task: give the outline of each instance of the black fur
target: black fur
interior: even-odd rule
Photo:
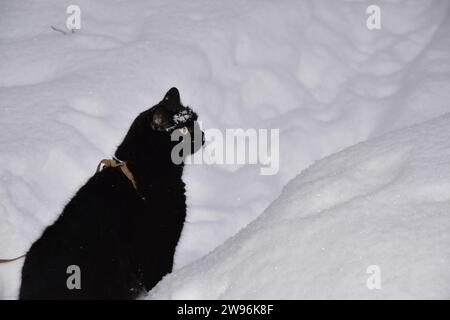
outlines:
[[[197,116],[190,108],[181,105],[178,90],[173,87],[159,104],[142,113],[136,118],[124,140],[114,155],[122,161],[126,161],[137,182],[138,190],[135,190],[132,184],[118,168],[107,168],[96,174],[82,187],[68,204],[54,224],[48,227],[27,253],[22,272],[22,281],[19,299],[134,299],[141,293],[154,287],[163,276],[171,271],[175,249],[181,233],[186,213],[185,185],[182,180],[183,164],[174,164],[171,159],[172,148],[177,142],[170,139],[171,131],[187,126],[190,133],[198,129]],[[71,265],[78,265],[81,270],[81,289],[68,289],[66,282],[69,276],[66,269]],[[201,142],[191,140],[194,153],[203,143],[203,133],[201,133]],[[180,120],[173,116],[180,113],[188,115]]]

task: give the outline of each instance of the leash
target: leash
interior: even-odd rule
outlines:
[[[5,263],[7,263],[15,261],[20,259],[26,256],[26,254],[22,255],[18,257],[10,259],[0,259],[0,264]]]
[[[96,172],[97,173],[101,172],[104,168],[119,168],[126,177],[126,178],[130,180],[135,190],[137,191],[137,185],[133,175],[129,169],[127,165],[126,161],[122,161],[116,158],[112,158],[114,159],[105,159],[101,160],[97,167]],[[13,258],[9,259],[0,259],[0,264],[6,263],[13,262],[22,258],[26,256],[26,254]]]
[[[119,168],[122,172],[131,182],[135,190],[137,190],[137,185],[133,175],[129,169],[126,161],[122,161],[116,158],[112,158],[114,159],[105,159],[101,160],[97,167],[96,173],[102,172],[101,171],[105,168]]]

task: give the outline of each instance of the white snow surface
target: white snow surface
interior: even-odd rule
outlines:
[[[257,0],[210,1],[76,0],[82,11],[81,31],[66,35],[51,30],[51,25],[63,30],[67,16],[65,8],[73,2],[63,0],[17,1],[0,1],[0,177],[0,259],[22,255],[56,217],[73,194],[92,174],[100,160],[111,156],[137,114],[159,101],[170,87],[178,86],[183,101],[197,112],[204,128],[280,128],[280,172],[275,176],[260,176],[258,166],[193,165],[186,168],[184,178],[188,188],[188,216],[175,258],[176,270],[204,256],[255,219],[278,196],[286,183],[315,161],[354,144],[393,130],[436,117],[450,111],[450,37],[449,0],[380,0],[382,30],[366,29],[366,9],[374,1],[346,0],[265,1]],[[323,221],[328,241],[335,243],[345,228],[360,227],[367,231],[366,220],[381,224],[386,218],[385,213],[350,215],[348,224],[334,217],[339,211]],[[321,193],[323,210],[338,199],[369,192],[372,185],[382,185],[376,176],[369,176],[369,182],[359,181],[357,175],[331,191]],[[0,266],[0,298],[15,298],[19,284],[20,262]],[[225,280],[223,293],[215,283],[211,296],[251,297],[263,294],[249,292],[247,287],[231,289]],[[320,281],[303,288],[312,296],[339,295],[338,289]],[[383,260],[380,246],[379,261],[388,276],[397,263],[393,257]],[[290,281],[280,297],[301,296],[296,285]],[[302,242],[315,240],[313,232],[300,226]],[[325,274],[338,264],[331,263],[313,267]],[[410,163],[399,154],[392,161],[406,166],[405,173]],[[441,195],[445,183],[427,187]],[[429,268],[425,268],[423,277],[437,276]],[[276,256],[285,254],[269,247],[265,249]],[[201,292],[183,294],[205,297],[200,283]],[[434,173],[431,167],[421,174],[430,173],[430,184]],[[428,223],[440,222],[436,214]],[[437,244],[428,250],[441,250]],[[433,293],[444,296],[446,290]],[[374,165],[384,173],[384,166]],[[280,233],[285,231],[280,220]],[[361,180],[367,179],[363,169]],[[299,205],[307,206],[299,197]]]
[[[280,196],[255,221],[204,258],[167,276],[149,293],[148,298],[161,299],[379,299],[450,299],[450,172],[448,168],[450,161],[450,113],[439,118],[353,146],[317,162],[287,184]],[[373,265],[379,270],[380,288],[372,288]]]

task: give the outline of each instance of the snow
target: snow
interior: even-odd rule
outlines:
[[[447,270],[450,260],[450,172],[448,168],[450,153],[450,113],[423,124],[413,126],[351,147],[317,162],[288,183],[279,197],[255,221],[204,258],[165,277],[148,295],[149,299],[398,299],[450,299],[450,275]],[[374,268],[380,270],[380,289],[368,289],[367,283]]]
[[[206,1],[76,0],[81,9],[81,30],[65,36],[49,27],[65,28],[67,2],[54,0],[35,1],[0,1],[0,174],[0,258],[20,256],[56,217],[73,194],[95,170],[100,159],[110,157],[136,115],[161,99],[170,86],[178,86],[182,100],[196,111],[205,129],[247,128],[280,129],[280,169],[277,175],[262,176],[257,165],[191,165],[186,168],[184,177],[188,188],[188,216],[175,258],[175,268],[179,269],[204,256],[254,220],[280,193],[285,184],[315,161],[357,143],[390,131],[427,120],[449,112],[450,84],[450,35],[449,2],[445,0],[420,0],[376,1],[381,8],[382,30],[366,29],[366,9],[372,1],[347,0],[270,1],[240,0],[221,2]],[[13,298],[17,293],[20,266],[19,262],[0,266],[0,298]],[[332,206],[336,198],[351,197],[358,182],[350,178],[321,193],[319,205]],[[389,175],[372,176],[358,191],[362,194]],[[427,186],[430,192],[444,185]],[[313,236],[304,229],[306,242]],[[317,290],[323,289],[323,283],[317,283]],[[332,228],[339,234],[339,224]]]

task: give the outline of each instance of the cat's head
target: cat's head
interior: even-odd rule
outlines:
[[[116,157],[124,161],[135,161],[150,156],[154,158],[165,159],[170,156],[173,149],[181,143],[185,146],[189,142],[190,148],[184,148],[183,158],[187,156],[186,151],[194,153],[200,149],[204,143],[204,134],[201,130],[197,121],[198,116],[191,108],[182,104],[180,98],[179,92],[177,88],[171,88],[164,97],[158,104],[143,112],[136,118],[123,142],[116,151]]]

